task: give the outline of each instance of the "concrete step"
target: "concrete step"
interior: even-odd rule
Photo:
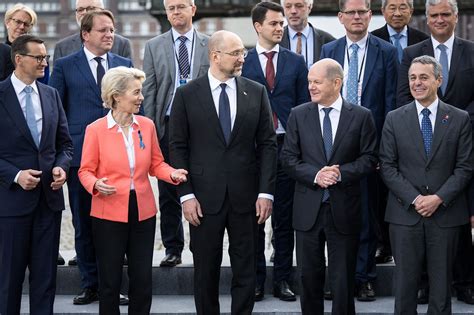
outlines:
[[[195,314],[194,300],[192,295],[155,295],[153,298],[151,314],[188,315]],[[253,315],[292,315],[301,314],[299,299],[297,302],[283,302],[273,297],[268,296],[262,301],[255,304]],[[98,314],[98,301],[89,305],[77,306],[72,304],[73,295],[57,295],[55,303],[55,314],[75,315],[78,314]],[[393,314],[394,300],[392,297],[379,298],[373,302],[356,302],[356,313],[360,315],[384,315]],[[453,315],[470,315],[474,314],[474,306],[456,301],[453,297]],[[231,300],[229,295],[220,295],[221,314],[230,314],[230,304]],[[29,314],[28,296],[24,294],[22,302],[21,314]],[[427,305],[418,305],[418,314],[426,314],[427,310]],[[331,302],[325,301],[325,314],[330,314],[331,306]],[[122,314],[127,314],[127,308],[125,305],[120,308]]]

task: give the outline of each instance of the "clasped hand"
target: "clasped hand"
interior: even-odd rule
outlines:
[[[325,189],[332,185],[336,184],[341,175],[339,168],[339,165],[333,165],[331,166],[326,166],[321,169],[318,174],[316,180],[316,182],[320,187]]]

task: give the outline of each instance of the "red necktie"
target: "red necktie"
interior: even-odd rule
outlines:
[[[273,51],[269,51],[271,52],[267,52],[263,53],[267,59],[265,72],[266,82],[267,80],[267,85],[270,91],[272,91],[274,87],[275,79],[275,70],[273,64],[273,60],[274,54],[277,52]],[[275,112],[273,112],[273,120],[274,128],[277,129],[278,127],[278,118]]]

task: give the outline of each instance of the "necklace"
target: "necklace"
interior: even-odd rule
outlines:
[[[133,118],[132,121],[129,121],[131,122],[125,125],[122,125],[117,122],[118,126],[123,129],[125,129],[129,127],[133,124]]]

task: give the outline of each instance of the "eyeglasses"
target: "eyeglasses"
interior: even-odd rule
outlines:
[[[75,9],[76,13],[81,13],[94,11],[99,10],[101,10],[101,8],[93,6],[90,6],[86,7],[80,7]]]
[[[230,52],[224,52],[222,51],[216,50],[213,52],[219,53],[223,53],[229,55],[233,57],[241,57],[241,56],[245,58],[248,54],[248,50],[247,49],[243,49],[241,50],[237,50]]]
[[[39,55],[35,56],[35,55],[24,54],[20,54],[20,55],[25,56],[32,58],[35,58],[38,64],[40,64],[45,60],[47,64],[48,63],[50,59],[50,55]]]
[[[348,15],[350,17],[355,17],[356,14],[361,17],[365,16],[371,10],[352,10],[348,11],[341,11],[341,13]]]
[[[18,19],[12,18],[9,19],[13,21],[14,21],[17,27],[21,26],[22,24],[25,28],[29,28],[33,26],[33,24]]]
[[[176,10],[177,12],[181,12],[187,8],[192,6],[193,5],[179,4],[181,5],[172,6],[168,6],[166,9],[166,11],[170,12],[174,12]]]

